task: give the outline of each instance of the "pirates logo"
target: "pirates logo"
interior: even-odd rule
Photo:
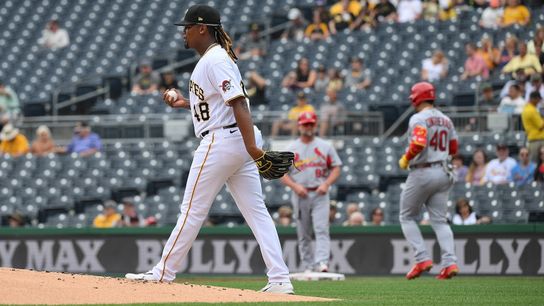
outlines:
[[[229,80],[224,80],[221,85],[221,88],[223,91],[225,93],[231,89],[231,81]]]

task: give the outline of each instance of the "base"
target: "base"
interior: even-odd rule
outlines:
[[[302,272],[300,273],[291,273],[290,275],[290,279],[292,280],[303,281],[315,281],[326,280],[341,281],[345,280],[345,275],[343,274],[324,272]]]

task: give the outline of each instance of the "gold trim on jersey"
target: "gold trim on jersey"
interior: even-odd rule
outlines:
[[[205,51],[202,55],[201,57],[203,56],[212,48],[219,45],[218,43],[214,43],[210,45]]]
[[[245,97],[245,96],[241,94],[240,94],[225,101],[225,105],[230,106],[231,106],[230,103],[232,101],[240,97],[246,98]]]
[[[172,251],[176,244],[185,225],[190,212],[192,206],[192,202],[195,192],[198,183],[203,169],[208,157],[211,147],[214,142],[215,134],[212,134],[212,139],[205,156],[201,166],[192,190],[186,214],[180,229],[177,235],[171,248],[164,259],[162,272],[159,281],[162,281],[164,276],[165,271],[166,263]]]

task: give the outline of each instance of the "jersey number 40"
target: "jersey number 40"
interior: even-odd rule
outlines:
[[[431,138],[430,143],[429,142],[431,148],[432,148],[436,151],[445,151],[447,150],[448,136],[448,131],[444,130],[437,130],[433,135]]]

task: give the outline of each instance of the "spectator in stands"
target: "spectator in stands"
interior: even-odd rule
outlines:
[[[111,228],[115,226],[121,219],[121,215],[117,211],[116,205],[115,201],[111,200],[107,200],[104,204],[104,208],[102,214],[97,215],[93,221],[93,226],[97,228]]]
[[[319,10],[315,9],[314,8],[313,15],[313,22],[306,27],[305,32],[305,37],[309,38],[311,40],[323,40],[328,38],[329,36],[329,30],[326,23],[321,19],[321,15]]]
[[[316,112],[313,106],[307,103],[307,99],[305,93],[301,91],[297,93],[297,105],[291,108],[287,116],[287,119],[282,118],[274,122],[272,127],[272,131],[271,136],[278,136],[280,131],[289,131],[291,136],[295,136],[297,132],[297,120],[299,115],[303,112]]]
[[[152,94],[158,92],[160,82],[160,78],[159,74],[153,71],[150,61],[145,60],[140,63],[139,74],[135,78],[133,83],[132,92],[134,94],[143,95],[148,94]]]
[[[538,151],[537,166],[534,177],[534,180],[539,183],[544,184],[544,145],[540,147]]]
[[[123,211],[120,219],[115,226],[122,227],[139,227],[143,225],[143,221],[138,214],[132,199],[128,198],[123,198],[122,201],[123,207]]]
[[[500,44],[499,43],[500,58],[498,63],[497,68],[502,69],[508,62],[518,54],[517,52],[517,48],[518,40],[516,36],[512,35],[507,35],[505,39],[505,41]]]
[[[520,84],[515,84],[510,86],[508,95],[502,99],[498,108],[498,112],[502,113],[513,114],[521,114],[526,103],[523,97]]]
[[[445,21],[454,20],[457,18],[458,12],[462,11],[462,10],[459,6],[459,5],[458,1],[454,0],[442,0],[441,2],[440,0],[440,5],[441,9],[439,13],[439,17],[441,21]]]
[[[330,80],[328,76],[326,68],[322,65],[321,65],[317,68],[316,75],[316,80],[314,84],[314,90],[317,92],[325,92],[329,84]]]
[[[385,224],[383,220],[384,218],[384,211],[379,207],[375,207],[373,210],[372,208],[370,222],[365,225],[381,226]]]
[[[364,67],[364,62],[362,58],[356,57],[351,58],[351,69],[349,73],[345,77],[345,83],[346,87],[349,87],[353,89],[361,90],[366,89],[370,86],[372,81],[371,74],[370,70]]]
[[[423,10],[422,4],[421,0],[399,0],[397,7],[397,11],[398,17],[397,21],[400,23],[413,22],[421,18]]]
[[[340,221],[336,216],[336,215],[338,211],[336,201],[332,201],[330,202],[329,219],[329,224],[332,225],[341,225]]]
[[[508,179],[512,170],[517,164],[515,160],[509,156],[509,149],[507,145],[501,143],[496,146],[497,150],[496,149],[497,158],[490,161],[486,168],[485,180],[494,184],[506,184],[509,182]]]
[[[348,226],[350,221],[350,216],[355,213],[358,212],[359,212],[359,208],[357,204],[358,203],[349,203],[346,207],[345,212],[346,210],[346,220],[343,222],[343,226]],[[364,221],[364,215],[363,217],[363,223]]]
[[[16,93],[1,80],[0,81],[0,115],[6,114],[9,115],[10,119],[16,119],[20,113],[20,105],[19,100]]]
[[[480,48],[478,49],[478,53],[484,60],[489,70],[493,70],[500,60],[500,52],[498,48],[494,47],[492,37],[486,34],[481,38],[480,43]]]
[[[337,127],[342,126],[346,119],[346,110],[343,104],[337,100],[337,92],[331,89],[327,91],[327,95],[324,100],[321,106],[320,111],[320,117],[321,119],[319,131],[319,136],[324,137],[331,132],[335,131]]]
[[[342,90],[342,89],[344,85],[344,81],[339,70],[335,68],[329,68],[328,73],[329,83],[327,87],[327,90],[333,90],[338,91]]]
[[[539,91],[540,95],[544,97],[544,84],[543,84],[541,75],[538,73],[533,73],[530,77],[530,78],[529,82],[526,82],[525,91],[525,101],[529,101],[530,98],[530,94],[535,91]]]
[[[349,28],[359,14],[362,8],[361,4],[357,1],[351,0],[341,0],[331,6],[330,11],[331,20],[329,22],[329,28],[331,33],[334,34]]]
[[[346,225],[344,226],[362,226],[366,224],[365,221],[364,215],[359,211],[356,211],[350,215]]]
[[[246,60],[251,58],[256,59],[260,58],[266,54],[266,43],[264,39],[262,39],[260,32],[260,25],[257,23],[251,23],[249,26],[249,33],[241,38],[235,51],[238,56],[240,60]]]
[[[0,155],[9,155],[13,157],[17,157],[27,153],[29,150],[29,144],[27,138],[23,134],[18,131],[20,130],[16,128],[10,123],[5,125],[0,133]]]
[[[464,161],[462,156],[459,154],[457,154],[452,157],[452,160],[453,172],[456,178],[456,182],[465,182],[465,178],[467,175],[468,171],[468,167],[464,165]]]
[[[467,43],[465,46],[465,51],[467,55],[467,58],[464,65],[464,71],[461,77],[462,81],[463,80],[476,77],[480,77],[484,79],[487,79],[489,75],[489,71],[485,62],[482,58],[477,52],[477,49],[474,43]]]
[[[374,8],[373,13],[374,18],[376,23],[383,22],[391,22],[396,20],[397,18],[397,10],[395,6],[388,0],[379,0],[379,1]]]
[[[38,41],[39,44],[44,47],[53,50],[63,48],[69,45],[70,42],[68,32],[64,29],[60,28],[58,20],[52,20],[48,22],[46,27],[42,33],[42,37]]]
[[[92,155],[102,149],[101,139],[96,133],[92,132],[90,126],[85,122],[78,122],[74,130],[74,135],[70,143],[67,147],[57,149],[57,153],[71,153],[75,152],[84,157]]]
[[[465,181],[473,185],[480,186],[486,183],[486,169],[488,162],[488,158],[485,152],[481,148],[474,151],[471,164],[470,164]]]
[[[259,105],[268,104],[268,101],[266,97],[266,90],[268,81],[262,76],[254,70],[246,73],[245,75],[247,80],[248,81],[243,83],[248,85],[245,88],[252,105]]]
[[[278,209],[278,225],[280,226],[289,227],[293,226],[293,211],[291,207],[286,205],[282,206]]]
[[[438,2],[438,0],[427,0],[429,1],[424,1],[422,4],[422,17],[424,20],[433,22],[439,19],[440,6]]]
[[[507,65],[502,68],[502,73],[512,73],[521,68],[525,70],[525,75],[530,75],[536,72],[542,73],[542,66],[540,63],[539,59],[536,55],[527,53],[527,46],[524,41],[520,41],[518,44],[519,55],[515,56],[509,61]]]
[[[487,82],[486,82],[481,85],[481,96],[478,101],[480,107],[483,107],[490,110],[495,111],[500,103],[500,101],[496,95],[495,94],[493,88],[491,84]]]
[[[468,225],[485,224],[489,224],[492,220],[488,217],[484,216],[480,217],[474,212],[468,200],[464,198],[460,198],[456,203],[455,214],[451,222],[455,225]]]
[[[302,58],[298,61],[297,68],[293,71],[292,71],[284,78],[282,82],[282,86],[293,89],[298,89],[313,88],[316,78],[316,73],[314,69],[310,69],[310,65],[307,58]]]
[[[161,75],[161,81],[159,87],[161,95],[162,94],[167,90],[172,89],[176,89],[180,90],[180,88],[178,84],[178,81],[175,76],[174,71],[167,71]]]
[[[10,228],[17,228],[24,227],[26,223],[25,218],[24,216],[17,212],[10,215],[9,214],[8,220],[8,224]]]
[[[448,61],[445,57],[443,52],[439,50],[435,50],[431,58],[428,58],[422,61],[421,77],[422,81],[435,82],[440,80],[446,77],[448,72]]]
[[[526,26],[530,21],[530,12],[527,7],[522,4],[520,4],[519,0],[506,0],[507,5],[504,10],[501,23],[501,27],[509,27],[517,24],[522,26]]]
[[[361,1],[362,7],[360,12],[356,19],[350,24],[350,30],[355,30],[360,29],[366,31],[371,29],[376,26],[374,15],[374,10],[370,1]]]
[[[52,138],[51,133],[49,129],[46,125],[40,125],[36,131],[36,137],[31,145],[30,151],[33,155],[38,156],[43,156],[55,152],[55,144]]]
[[[522,123],[527,136],[529,155],[530,160],[536,161],[538,157],[538,151],[540,147],[544,146],[544,119],[540,113],[537,108],[538,104],[542,101],[542,97],[539,91],[535,91],[530,94],[529,102],[525,106],[521,115]]]
[[[544,26],[538,26],[534,35],[533,39],[527,42],[527,51],[529,54],[533,54],[540,58],[542,54],[542,50],[544,46]]]
[[[282,33],[281,38],[283,40],[290,40],[301,41],[304,37],[304,33],[307,23],[303,16],[301,11],[297,8],[291,8],[288,13],[289,24],[285,31]]]
[[[489,29],[496,29],[500,26],[502,19],[503,13],[503,9],[500,5],[500,0],[491,0],[488,7],[483,10],[479,24],[481,27]]]
[[[510,85],[511,86],[515,84],[516,84],[521,87],[523,85],[527,82],[528,78],[529,77],[525,74],[525,70],[522,68],[520,68],[513,74],[512,79],[506,82],[506,83],[501,90],[500,95],[501,99],[509,94]]]
[[[515,167],[512,170],[510,174],[509,181],[512,182],[518,187],[529,184],[533,181],[536,168],[536,163],[532,162],[529,157],[529,150],[525,147],[521,147],[519,153],[519,161]]]

